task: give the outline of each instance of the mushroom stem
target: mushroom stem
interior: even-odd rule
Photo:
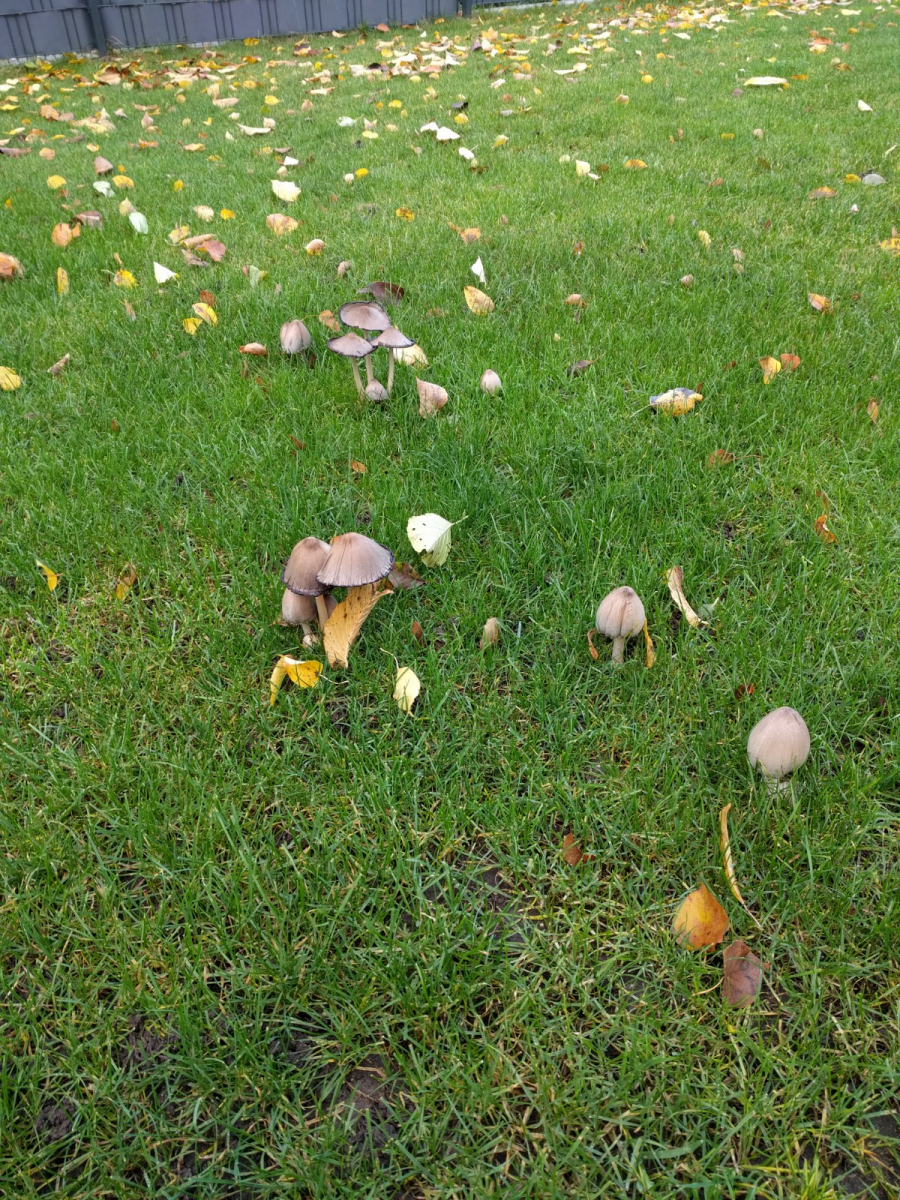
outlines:
[[[323,632],[329,616],[324,594],[315,596],[315,600],[318,614],[318,621]]]
[[[358,394],[361,400],[365,395],[365,389],[359,371],[357,360],[354,357],[351,361],[353,372]]]
[[[624,661],[624,650],[626,641],[625,637],[614,637],[612,647],[612,660],[616,663],[621,665]]]
[[[304,634],[304,638],[311,638],[315,636],[311,622],[301,622],[300,625]]]
[[[372,358],[371,354],[367,354],[365,357],[367,376],[367,381],[370,385],[373,382],[374,378],[372,363]]]
[[[394,351],[388,348],[389,362],[386,389],[389,395],[391,395],[394,375],[395,364]]]

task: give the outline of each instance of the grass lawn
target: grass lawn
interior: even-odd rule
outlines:
[[[19,258],[25,275],[0,286],[0,362],[23,380],[0,398],[0,745],[0,1194],[9,1198],[518,1197],[895,1197],[900,1189],[900,936],[898,337],[899,258],[880,246],[900,223],[896,8],[721,8],[727,22],[632,20],[601,7],[482,11],[473,21],[315,39],[307,56],[282,42],[129,55],[124,85],[95,84],[91,61],[9,69],[0,136],[30,154],[0,161],[0,249]],[[268,677],[279,654],[324,658],[279,624],[282,564],[299,537],[366,532],[420,569],[427,586],[383,599],[365,625],[346,671],[326,670],[313,691],[286,685],[270,707]],[[412,368],[401,366],[387,404],[361,402],[319,319],[377,279],[406,288],[392,315],[424,351],[450,403],[422,420]],[[670,931],[678,900],[705,881],[766,968],[760,998],[745,1011],[723,1005],[721,947],[692,953]],[[774,798],[753,778],[744,747],[753,724],[780,704],[801,711],[813,749],[789,791]],[[586,635],[601,597],[623,583],[640,592],[658,655],[650,670],[636,641],[621,668],[591,657]],[[446,566],[422,567],[406,539],[407,519],[427,511],[460,520]],[[443,59],[442,38],[460,65],[407,78],[349,71],[416,49]],[[180,224],[222,239],[224,261],[192,267],[167,235]],[[318,353],[313,369],[279,354],[279,326],[293,316],[307,321]],[[759,927],[729,893],[718,842],[720,808],[728,803],[737,881]],[[672,605],[664,573],[676,564],[709,627],[693,629]],[[705,396],[686,416],[654,415],[648,397],[683,384]],[[411,717],[392,700],[396,659],[419,675],[423,692]],[[463,300],[479,255],[496,311],[478,317]],[[50,240],[53,227],[90,208],[104,219],[62,248]],[[46,117],[48,103],[80,120],[105,107],[116,129],[103,135]],[[94,192],[96,148],[135,185]],[[287,203],[270,192],[286,147],[301,196]],[[218,323],[184,331],[202,289],[213,293]],[[790,353],[802,361],[765,384],[759,358]],[[502,622],[501,643],[482,653],[480,631],[489,616]],[[171,75],[204,61],[213,75],[180,86]],[[144,236],[118,210],[125,197],[148,219]],[[432,120],[462,135],[445,145],[419,127]],[[775,73],[790,87],[742,88],[748,77]],[[265,220],[280,211],[300,224],[279,238]],[[485,367],[504,382],[494,399],[478,388]],[[574,866],[562,854],[569,833],[587,856]],[[240,354],[247,342],[265,343],[268,359]],[[154,260],[179,274],[157,287]],[[51,592],[36,559],[61,577]],[[138,581],[114,592],[129,563]]]

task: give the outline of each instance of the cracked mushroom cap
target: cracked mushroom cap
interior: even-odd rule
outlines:
[[[601,603],[597,610],[595,623],[597,631],[606,637],[612,639],[633,637],[642,629],[645,621],[645,611],[641,599],[631,587],[622,586],[609,593]]]
[[[327,588],[318,581],[317,574],[323,567],[331,551],[331,547],[326,543],[314,537],[307,537],[295,545],[282,573],[281,580],[290,591],[298,595],[313,597],[324,594]]]
[[[370,332],[382,332],[391,326],[391,320],[388,314],[379,304],[372,302],[349,302],[340,308],[338,314],[339,319],[344,325]]]
[[[778,780],[798,769],[807,759],[811,745],[809,731],[801,715],[794,708],[783,706],[767,714],[751,731],[747,745],[748,759],[753,767],[758,767],[768,777]]]
[[[376,348],[385,347],[390,350],[404,349],[414,345],[414,341],[395,327],[389,326],[376,337],[372,339],[371,345]]]
[[[317,577],[324,590],[336,587],[352,588],[374,583],[388,575],[394,565],[395,557],[390,550],[360,533],[351,532],[337,536],[332,543],[329,555]]]
[[[327,344],[328,349],[341,356],[352,359],[360,359],[371,353],[372,347],[369,342],[354,333],[348,333],[329,340]]]

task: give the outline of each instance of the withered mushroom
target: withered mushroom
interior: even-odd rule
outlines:
[[[317,575],[327,561],[332,548],[323,541],[314,537],[307,537],[296,544],[284,568],[281,579],[290,593],[300,597],[314,598],[320,626],[323,628],[330,614],[325,596],[329,589],[318,580]],[[283,598],[283,615],[286,620],[290,620],[285,609],[285,598]]]
[[[327,343],[328,349],[338,355],[350,359],[359,398],[365,398],[365,389],[358,369],[358,360],[365,357],[369,361],[372,349],[370,343],[354,333],[349,333],[330,339]]]
[[[391,325],[390,315],[378,304],[373,302],[349,302],[339,309],[338,316],[341,322],[350,327],[362,330],[367,333],[381,333]],[[366,357],[367,380],[370,385],[373,381],[373,372],[370,352]]]
[[[394,326],[390,326],[373,339],[371,345],[376,348],[386,347],[389,352],[389,362],[387,382],[387,395],[391,394],[393,385],[395,362],[394,351],[408,348],[414,345],[414,341]]]
[[[624,662],[624,649],[626,640],[638,634],[643,628],[645,621],[645,612],[644,607],[637,593],[629,587],[622,586],[609,593],[601,603],[597,610],[595,623],[597,631],[606,637],[612,639],[612,660],[619,665]]]

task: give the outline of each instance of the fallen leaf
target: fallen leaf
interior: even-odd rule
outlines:
[[[98,155],[93,159],[93,167],[97,175],[102,175],[110,173],[115,169],[113,164],[107,159],[102,156]]]
[[[410,222],[415,219],[415,213],[408,207],[402,206],[395,209],[395,215],[399,218],[405,221]]]
[[[424,632],[419,622],[415,620],[412,622],[411,631],[412,635],[419,645],[424,643]]]
[[[223,243],[214,237],[208,237],[196,246],[199,253],[207,255],[212,261],[219,262],[226,256],[227,249]]]
[[[833,199],[837,194],[836,190],[826,186],[814,189],[807,193],[807,199],[811,200],[828,199]]]
[[[51,241],[58,247],[63,248],[70,244],[73,239],[80,236],[81,228],[79,224],[58,223],[53,229],[51,235]]]
[[[194,317],[187,317],[189,318],[184,318],[182,322],[184,330],[190,335],[195,336],[197,331],[203,323],[200,318]]]
[[[136,211],[128,213],[128,218],[130,223],[136,232],[143,235],[148,234],[149,228],[147,218],[141,213]]]
[[[571,832],[564,835],[562,843],[562,856],[565,862],[571,866],[576,866],[582,861],[589,861],[593,859],[594,855],[585,855],[581,848],[575,842],[574,836]]]
[[[60,296],[68,294],[70,282],[68,273],[63,267],[58,267],[56,274],[57,291]]]
[[[316,256],[321,255],[325,248],[325,244],[322,239],[316,238],[307,243],[305,247],[306,253],[311,256]]]
[[[368,474],[368,469],[365,463],[360,461],[351,459],[350,462],[350,468],[353,473],[360,475],[364,475]]]
[[[339,279],[343,277],[352,269],[352,264],[350,260],[342,260],[338,265],[336,269],[336,274]]]
[[[197,302],[192,305],[192,310],[197,317],[213,326],[218,325],[218,318],[212,306],[204,302]]]
[[[243,269],[249,280],[251,289],[255,289],[262,280],[267,276],[268,272],[261,270],[252,264]]]
[[[764,384],[768,384],[782,369],[782,363],[771,356],[766,356],[759,359],[759,364],[763,373]]]
[[[702,394],[686,387],[677,387],[660,394],[652,395],[649,402],[651,408],[658,412],[673,416],[682,415],[691,411],[697,402],[703,399]]]
[[[115,186],[120,189],[134,189],[134,181],[129,177],[122,174],[118,174],[114,176],[112,181]]]
[[[642,160],[635,158],[627,159],[624,164],[625,168],[638,170],[647,168],[647,164]]]
[[[326,622],[323,636],[325,652],[332,667],[347,667],[349,650],[359,633],[363,624],[375,605],[383,596],[393,594],[393,589],[379,582],[349,589],[346,597],[337,607]]]
[[[115,588],[115,594],[118,600],[123,601],[137,580],[137,574],[136,570],[132,564],[128,563],[119,574]]]
[[[159,284],[163,284],[172,279],[178,278],[177,274],[158,262],[154,261],[153,265],[155,281]]]
[[[260,343],[254,342],[239,346],[239,352],[249,356],[268,357],[268,352],[266,346]]]
[[[276,197],[286,202],[293,202],[301,195],[301,188],[289,181],[285,180],[271,180],[271,189]]]
[[[737,882],[733,864],[728,827],[727,817],[732,805],[729,803],[720,810],[720,847],[723,857],[725,871],[728,882],[734,897],[759,927],[759,921],[748,908],[740,892]]]
[[[645,669],[651,669],[655,663],[657,657],[654,643],[649,632],[648,624],[646,618],[643,627],[643,632],[645,643]]]
[[[22,278],[24,275],[24,269],[18,259],[11,255],[4,253],[0,253],[0,280],[8,281],[14,278]]]
[[[412,346],[396,349],[393,352],[395,361],[407,366],[420,367],[427,369],[429,362],[421,347],[416,344]]]
[[[113,284],[118,287],[127,289],[131,289],[137,285],[137,281],[131,272],[124,268],[116,271],[113,277]]]
[[[449,396],[445,389],[440,386],[417,377],[416,384],[419,400],[419,415],[424,418],[434,415],[448,402]]]
[[[718,901],[708,889],[704,883],[699,888],[688,894],[679,906],[672,923],[672,929],[677,941],[693,949],[699,949],[718,944],[722,941],[729,924],[727,915]]]
[[[751,1006],[760,992],[762,979],[762,964],[760,960],[740,938],[723,949],[724,964],[722,984],[724,1003],[737,1008],[745,1008]]]
[[[234,211],[226,208],[221,208],[219,215],[221,220],[225,221],[234,219],[236,215]]]
[[[412,590],[416,588],[425,586],[425,582],[411,566],[403,562],[395,562],[387,578],[392,587],[407,590]]]
[[[593,660],[596,661],[599,659],[599,653],[594,644],[594,634],[595,630],[593,628],[588,630],[587,635],[588,646],[589,652]]]
[[[714,451],[708,456],[707,465],[710,468],[720,465],[730,464],[735,461],[735,457],[733,453],[727,450],[721,448]]]
[[[830,299],[823,295],[812,293],[808,293],[808,300],[811,306],[817,311],[824,313],[830,311],[832,307]]]
[[[871,112],[874,110],[866,102],[859,98],[857,102],[857,107],[860,112]]]
[[[822,514],[816,519],[814,527],[817,534],[827,543],[837,543],[837,538],[828,527],[827,522],[828,519],[827,514]]]
[[[758,76],[746,80],[746,86],[752,87],[780,86],[785,87],[789,86],[787,80],[781,77],[767,76]]]
[[[779,357],[782,367],[792,372],[796,370],[801,363],[801,359],[793,353],[782,353]]]
[[[270,706],[274,705],[283,682],[287,676],[296,686],[303,688],[311,688],[316,686],[323,668],[322,664],[314,660],[302,661],[286,655],[279,658],[272,672],[270,679]]]
[[[359,289],[359,294],[370,294],[377,300],[382,301],[401,300],[405,293],[405,288],[387,281],[373,281]]]
[[[419,554],[426,566],[439,566],[445,563],[451,547],[451,528],[467,518],[461,518],[456,522],[450,522],[436,513],[426,513],[409,519],[407,526],[407,535],[411,545]]]
[[[566,296],[564,303],[569,306],[581,308],[586,308],[586,302],[581,294],[573,293]]]
[[[469,227],[457,231],[465,244],[470,244],[478,240],[481,236],[481,231],[479,227]]]
[[[900,236],[892,236],[891,238],[884,240],[879,243],[879,247],[895,256],[900,256]],[[0,256],[0,260],[10,256]]]
[[[267,215],[266,221],[267,227],[279,237],[292,232],[298,228],[299,224],[295,219],[283,214],[278,213]]]
[[[52,190],[58,190],[66,185],[66,179],[59,175],[55,174],[47,177],[47,186]]]
[[[709,249],[711,245],[711,237],[707,231],[702,229],[698,231],[698,238],[704,248]]]
[[[494,303],[492,299],[483,292],[476,288],[471,286],[466,286],[464,289],[465,300],[470,310],[476,315],[487,315],[494,311]]]
[[[683,590],[683,568],[676,566],[666,571],[666,579],[669,591],[676,606],[683,614],[692,628],[697,628],[708,623],[700,619],[687,600]]]
[[[581,359],[566,368],[566,375],[570,377],[576,377],[588,369],[593,364],[595,360],[589,360]]]
[[[498,644],[501,636],[501,627],[499,621],[493,617],[489,617],[484,624],[482,637],[479,644],[479,648],[483,650],[490,646]]]
[[[0,366],[0,389],[7,392],[17,390],[21,385],[22,380],[18,374],[10,368],[4,366]]]
[[[401,712],[409,714],[421,690],[421,682],[411,667],[397,667],[393,696]]]
[[[486,284],[486,278],[483,263],[481,257],[479,256],[470,268],[471,271],[482,284]]]
[[[332,310],[323,310],[318,316],[319,321],[330,331],[336,333],[340,333],[342,327],[331,311]]]
[[[873,423],[877,423],[880,409],[879,403],[877,399],[873,398],[868,402],[867,408],[867,412]]]

